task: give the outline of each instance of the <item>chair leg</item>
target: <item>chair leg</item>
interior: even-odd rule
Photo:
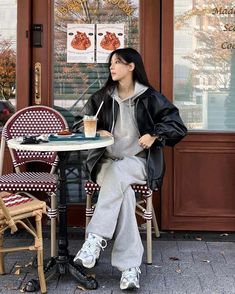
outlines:
[[[160,237],[160,233],[156,217],[155,212],[153,206],[152,208],[152,220],[155,233],[155,235],[157,238]]]
[[[93,192],[92,194],[88,193],[86,195],[86,225],[85,229],[86,229],[90,221],[93,214],[92,207],[92,202]],[[85,231],[85,239],[87,238],[87,234]]]
[[[4,260],[4,254],[1,250],[2,248],[3,250],[3,234],[1,231],[0,234],[0,274],[4,274],[5,273]]]
[[[35,219],[36,225],[36,231],[38,239],[39,240],[35,240],[35,242],[39,242],[39,244],[34,244],[38,246],[35,246],[37,250],[37,255],[38,271],[38,275],[39,279],[40,287],[42,293],[46,293],[47,292],[43,266],[43,247],[42,234],[42,230],[41,215],[36,215]]]
[[[152,220],[151,218],[147,218],[146,221],[147,239],[147,264],[152,264]],[[152,212],[152,196],[151,196],[146,199],[146,211],[147,215],[151,214]]]
[[[56,195],[55,193],[51,193],[50,197],[51,197],[51,230],[51,257],[55,257],[56,255],[56,224],[56,216],[57,206]]]

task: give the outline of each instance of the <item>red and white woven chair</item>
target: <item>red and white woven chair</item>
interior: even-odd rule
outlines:
[[[56,223],[57,209],[56,194],[58,182],[58,177],[55,173],[58,162],[57,156],[55,152],[38,152],[24,151],[9,149],[12,159],[13,165],[15,169],[15,173],[13,173],[2,175],[4,153],[6,142],[10,139],[18,137],[55,133],[64,129],[68,129],[67,123],[63,116],[57,111],[49,107],[40,105],[27,107],[18,111],[8,120],[3,129],[1,138],[0,161],[0,191],[13,192],[18,192],[22,191],[35,198],[32,194],[35,192],[44,192],[49,196],[50,206],[47,210],[47,214],[51,220],[51,256],[56,256]],[[43,172],[39,171],[33,172],[22,171],[22,167],[27,165],[30,162],[42,162],[50,166],[50,172]],[[37,167],[36,163],[33,167]]]
[[[152,225],[153,225],[156,238],[160,236],[160,234],[156,217],[153,207],[152,202],[152,195],[153,191],[146,185],[132,184],[132,188],[135,192],[139,194],[140,198],[141,199],[137,199],[136,206],[136,214],[142,217],[146,222],[147,247],[147,263],[152,265]],[[87,180],[84,187],[86,192],[86,228],[94,212],[95,206],[92,202],[92,198],[94,193],[100,191],[100,186],[97,184]]]

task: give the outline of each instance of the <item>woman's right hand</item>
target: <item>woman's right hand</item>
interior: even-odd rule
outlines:
[[[111,136],[113,135],[109,132],[105,130],[98,130],[97,133],[101,135],[99,136]]]

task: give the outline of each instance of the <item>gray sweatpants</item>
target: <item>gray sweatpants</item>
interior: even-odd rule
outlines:
[[[93,216],[87,228],[87,233],[94,233],[105,238],[110,239],[114,238],[114,242],[111,261],[112,265],[122,271],[129,268],[140,266],[142,261],[143,251],[144,251],[137,224],[135,213],[135,209],[136,201],[135,194],[130,185],[134,183],[141,184],[146,184],[146,159],[133,156],[131,157],[125,157],[121,160],[115,161],[111,159],[105,159],[102,164],[102,166],[97,178],[97,182],[101,187],[95,211]]]

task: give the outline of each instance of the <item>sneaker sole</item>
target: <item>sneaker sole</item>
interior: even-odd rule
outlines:
[[[73,260],[74,264],[85,267],[85,268],[89,268],[89,269],[94,267],[96,264],[96,259],[95,262],[92,263],[88,265],[89,264],[84,264],[82,260],[78,258],[75,260]]]
[[[124,287],[120,286],[120,289],[123,290],[131,290],[138,289],[141,287],[134,284],[135,283],[131,283],[126,287]]]

